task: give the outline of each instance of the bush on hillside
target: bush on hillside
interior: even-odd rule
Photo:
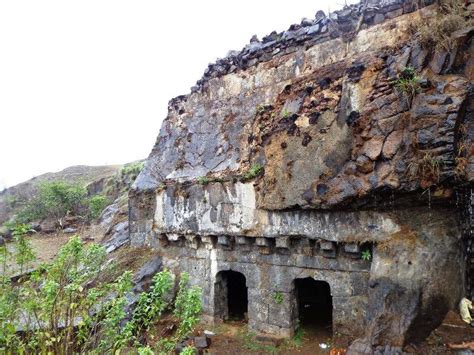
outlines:
[[[109,200],[106,196],[102,195],[95,195],[90,198],[89,203],[89,214],[91,218],[95,219],[99,217],[104,209],[109,204]]]
[[[36,219],[51,218],[60,219],[69,213],[74,214],[80,214],[85,208],[87,201],[87,191],[85,187],[76,183],[70,183],[62,181],[52,181],[39,183],[37,195],[32,198],[20,212],[18,217],[21,222],[28,222]]]
[[[93,244],[85,245],[78,237],[74,237],[62,248],[54,261],[50,264],[42,266],[31,274],[23,276],[19,281],[13,283],[7,273],[7,265],[13,261],[23,270],[27,270],[34,259],[34,253],[25,235],[28,228],[21,226],[16,229],[17,246],[13,255],[5,246],[0,247],[0,344],[0,353],[53,353],[58,354],[81,353],[94,353],[115,354],[121,351],[147,353],[153,348],[158,353],[169,352],[193,330],[198,321],[201,310],[201,289],[188,286],[188,275],[182,274],[176,301],[173,302],[174,279],[171,273],[165,270],[155,275],[149,292],[141,293],[130,320],[127,316],[127,310],[132,290],[132,272],[126,271],[114,281],[109,281],[117,265],[108,260],[104,247]],[[141,344],[145,332],[156,323],[165,312],[171,313],[174,307],[179,330],[169,338],[162,338],[155,344]]]
[[[67,215],[80,215],[94,219],[99,217],[101,213],[110,201],[105,195],[95,195],[89,198],[87,196],[87,189],[82,185],[78,183],[71,183],[63,181],[51,181],[39,184],[37,193],[31,200],[24,204],[24,206],[19,212],[15,222],[22,223],[27,223],[36,220],[49,218],[53,218],[59,220]]]

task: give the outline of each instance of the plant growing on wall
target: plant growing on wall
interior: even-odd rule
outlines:
[[[245,182],[253,179],[260,175],[264,172],[264,168],[262,165],[258,164],[253,164],[249,170],[245,173],[242,175],[242,179],[241,180]]]
[[[282,292],[278,291],[275,291],[273,294],[273,299],[276,304],[282,304],[284,300],[284,296]]]
[[[363,250],[361,256],[362,260],[369,261],[371,260],[372,256],[370,250]]]
[[[414,97],[419,93],[421,89],[420,80],[417,76],[414,68],[410,67],[406,67],[399,73],[398,78],[394,81],[394,85],[396,89],[406,96],[409,106],[411,106],[411,103]]]
[[[201,185],[206,185],[210,183],[210,179],[208,177],[202,176],[197,178],[197,182]]]

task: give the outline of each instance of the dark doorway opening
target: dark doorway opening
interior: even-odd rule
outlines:
[[[246,277],[241,273],[230,270],[228,271],[222,271],[217,274],[215,288],[215,309],[216,315],[224,320],[235,320],[239,321],[246,320],[248,308],[248,292],[246,284]]]
[[[333,312],[332,298],[329,284],[324,281],[317,281],[312,278],[295,279],[295,285],[297,304],[298,316],[299,324],[306,329],[311,329],[326,333],[330,336],[332,333],[332,310]]]

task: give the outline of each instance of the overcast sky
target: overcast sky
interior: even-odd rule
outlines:
[[[261,38],[273,30],[281,31],[305,17],[313,18],[317,10],[332,10],[342,7],[345,1],[275,0],[241,0],[237,1],[193,0],[152,1],[90,0],[73,1],[69,0],[3,0],[0,6],[0,188],[12,185],[49,171],[57,171],[72,165],[96,165],[124,163],[147,157],[155,141],[161,122],[166,115],[168,100],[175,96],[188,93],[191,86],[200,78],[208,63],[224,56],[230,49],[241,49],[255,33]]]

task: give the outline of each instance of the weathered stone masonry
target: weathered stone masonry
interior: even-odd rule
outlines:
[[[367,1],[326,17],[320,13],[283,33],[270,35],[261,42],[254,38],[249,45],[210,66],[191,94],[173,99],[156,143],[130,195],[130,226],[132,245],[155,247],[162,255],[164,265],[177,273],[188,271],[192,281],[203,288],[204,315],[215,321],[228,317],[226,271],[233,270],[245,275],[248,299],[248,326],[257,332],[277,336],[291,336],[299,318],[295,282],[308,277],[329,283],[332,300],[332,326],[335,333],[366,338],[373,345],[390,343],[399,346],[428,334],[465,292],[465,256],[463,252],[463,228],[453,185],[468,184],[472,174],[469,163],[463,177],[459,176],[460,143],[471,145],[472,91],[472,28],[459,32],[454,38],[458,51],[426,50],[411,40],[410,25],[434,15],[434,5],[418,10],[414,1]],[[415,97],[408,99],[392,85],[404,67],[414,67],[423,85]],[[370,252],[371,260],[362,260],[362,251]],[[472,161],[469,148],[467,162]]]

